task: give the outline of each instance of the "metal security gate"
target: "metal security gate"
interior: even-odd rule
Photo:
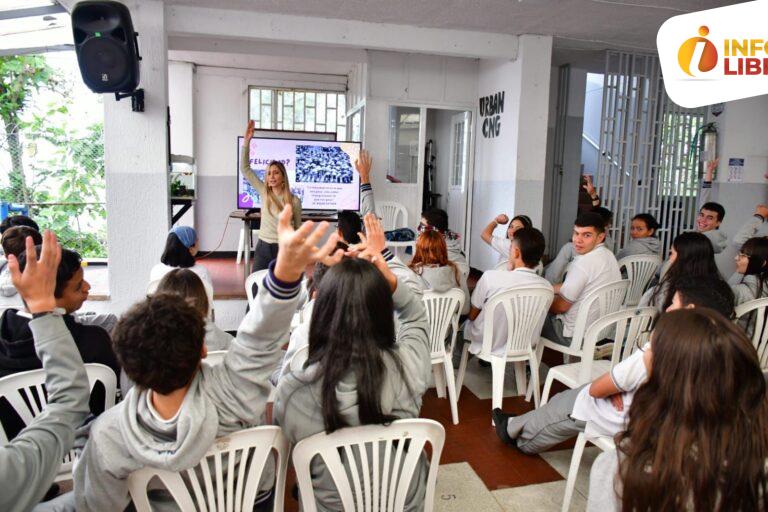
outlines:
[[[603,201],[602,205],[614,212],[614,222],[610,232],[616,243],[616,249],[623,247],[630,240],[629,231],[631,218],[638,213],[652,213],[662,225],[659,234],[665,252],[677,234],[694,228],[698,191],[698,170],[696,154],[691,154],[697,131],[704,122],[706,109],[684,109],[674,104],[665,93],[658,60],[656,56],[609,51],[606,55],[604,81],[599,163],[595,181]]]

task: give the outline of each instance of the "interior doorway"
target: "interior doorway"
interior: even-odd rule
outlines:
[[[465,244],[467,240],[468,212],[468,195],[472,141],[472,112],[467,110],[453,110],[428,108],[426,118],[426,137],[424,167],[423,194],[422,202],[424,209],[431,207],[441,208],[448,213],[450,229],[460,234]]]

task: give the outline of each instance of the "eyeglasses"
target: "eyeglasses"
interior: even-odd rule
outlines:
[[[745,253],[741,252],[739,252],[736,256],[737,259],[745,258],[749,258],[749,255]]]

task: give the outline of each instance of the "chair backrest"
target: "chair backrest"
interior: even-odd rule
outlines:
[[[254,300],[255,296],[253,290],[253,285],[256,284],[257,288],[262,285],[263,279],[266,275],[269,269],[262,269],[252,273],[246,278],[245,283],[245,288],[247,299],[251,309],[254,307]]]
[[[309,346],[305,345],[297,350],[293,355],[288,363],[289,368],[292,372],[296,372],[302,368],[308,357],[308,352]]]
[[[603,338],[603,333],[610,329],[613,334],[613,351],[611,357],[611,368],[628,357],[638,348],[643,346],[649,339],[652,326],[658,311],[655,307],[643,307],[645,308],[625,309],[605,315],[594,322],[588,327],[584,336],[583,350],[584,354],[580,368],[579,382],[588,382],[591,378],[591,368],[594,357],[594,352],[597,342]]]
[[[431,512],[433,508],[435,485],[440,458],[445,439],[445,429],[436,421],[424,419],[405,419],[393,421],[389,426],[372,425],[344,428],[330,434],[320,433],[300,441],[294,448],[293,461],[301,496],[301,504],[304,512],[316,512],[317,508],[314,496],[310,465],[316,456],[321,458],[334,481],[344,511],[349,512],[376,510],[380,512],[398,512],[404,510],[406,497],[416,469],[422,457],[427,441],[432,445],[432,451],[423,506],[420,510]]]
[[[586,330],[591,322],[604,316],[617,311],[621,308],[630,284],[629,280],[625,279],[603,285],[592,291],[584,300],[580,305],[575,321],[571,345],[571,349],[577,350],[581,350]],[[603,335],[607,333],[609,329],[603,329]]]
[[[208,351],[206,358],[204,360],[210,365],[216,365],[221,363],[227,353],[227,350],[216,350],[214,351]]]
[[[274,510],[282,510],[289,444],[279,426],[261,426],[240,431],[216,440],[200,462],[194,467],[178,472],[146,467],[131,473],[128,478],[129,491],[137,512],[149,512],[153,510],[147,493],[150,481],[157,476],[182,511],[234,512],[249,512],[253,510],[259,483],[268,458],[274,450],[277,456]]]
[[[454,288],[446,292],[440,293],[428,290],[424,292],[422,300],[426,309],[429,326],[429,336],[432,358],[441,357],[445,354],[445,341],[448,335],[449,328],[453,326],[453,332],[456,333],[458,329],[458,318],[463,307],[465,298],[462,290],[458,288]]]
[[[5,398],[25,425],[29,425],[33,419],[44,411],[48,397],[45,387],[45,369],[40,369],[16,373],[0,379],[0,397]],[[96,363],[89,363],[84,365],[86,370],[91,392],[97,381],[101,383],[105,388],[104,401],[104,410],[111,408],[116,404],[117,378],[112,369],[104,365]],[[58,474],[69,474],[76,456],[76,451],[72,450],[65,455]],[[0,424],[0,445],[5,445],[10,441],[4,429]]]
[[[393,201],[376,201],[376,213],[381,219],[384,231],[389,231],[399,228],[408,227],[408,215],[407,210],[403,204]]]
[[[500,306],[504,313],[506,324],[506,347],[505,354],[514,355],[528,354],[532,349],[534,340],[538,340],[547,313],[554,299],[552,287],[542,286],[531,287],[512,289],[498,293],[490,298],[484,306],[483,339],[481,353],[487,356],[493,353],[494,332],[502,326],[498,322],[496,312]]]
[[[651,255],[646,254],[640,255],[627,256],[618,261],[619,269],[626,268],[627,279],[631,282],[624,301],[624,306],[636,306],[640,301],[643,294],[662,263],[661,257],[657,255]]]
[[[735,308],[736,320],[751,315],[748,319],[749,324],[747,330],[751,335],[752,342],[757,351],[761,367],[764,371],[768,369],[768,322],[766,316],[768,313],[768,297],[765,297],[746,302],[740,305]]]

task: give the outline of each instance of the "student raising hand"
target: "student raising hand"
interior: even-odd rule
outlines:
[[[61,258],[61,248],[57,241],[56,236],[51,230],[46,230],[43,235],[43,240],[40,258],[38,259],[35,245],[31,237],[26,237],[26,264],[23,274],[20,270],[18,259],[13,255],[8,254],[8,264],[13,284],[25,301],[30,313],[35,313],[51,311],[56,307],[54,295],[57,271]]]
[[[316,229],[312,221],[305,222],[295,231],[291,225],[292,213],[292,205],[285,205],[279,217],[277,226],[279,250],[274,271],[275,277],[286,282],[293,282],[300,279],[307,266],[320,261],[336,263],[343,257],[343,251],[339,250],[332,252],[338,241],[338,235],[334,232],[321,247],[317,247],[328,228],[328,222],[322,221]],[[330,260],[326,257],[332,254]]]
[[[357,257],[365,259],[371,262],[383,275],[389,284],[392,291],[394,292],[397,286],[397,278],[392,272],[385,260],[382,254],[386,246],[386,240],[383,227],[379,219],[373,213],[369,213],[364,216],[365,236],[360,232],[361,240],[361,244],[358,244],[358,252]]]
[[[359,159],[355,160],[355,168],[360,176],[361,184],[366,184],[370,183],[370,174],[373,160],[369,152],[365,150],[360,151]]]

